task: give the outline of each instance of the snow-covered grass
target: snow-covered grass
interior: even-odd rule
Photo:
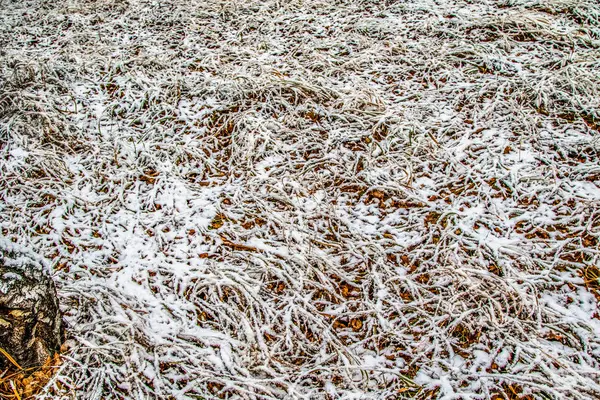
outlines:
[[[595,0],[415,1],[221,0],[0,0],[0,225],[2,236],[34,249],[51,261],[68,327],[70,347],[63,364],[40,398],[117,399],[123,398],[360,399],[411,398],[509,399],[524,398],[579,399],[600,397],[599,237],[600,233],[599,105],[600,101],[600,6]]]

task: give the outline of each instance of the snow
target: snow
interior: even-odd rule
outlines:
[[[526,0],[468,2],[460,0],[357,1],[289,1],[93,0],[87,2],[3,1],[0,12],[0,249],[30,248],[26,255],[54,274],[72,345],[59,371],[39,398],[106,398],[379,399],[418,396],[443,399],[480,399],[509,394],[509,385],[539,398],[572,399],[600,397],[600,360],[598,219],[600,202],[598,155],[600,8],[596,1]]]

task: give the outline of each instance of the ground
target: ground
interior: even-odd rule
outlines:
[[[600,5],[594,0],[410,0],[406,1],[230,0],[0,0],[0,226],[2,237],[34,250],[49,261],[57,286],[69,338],[54,376],[38,397],[42,399],[200,399],[205,398],[288,399],[579,399],[600,397],[599,241],[600,229],[600,113]]]

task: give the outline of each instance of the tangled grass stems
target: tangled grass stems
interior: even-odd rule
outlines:
[[[36,0],[30,5],[7,1],[0,14],[3,51],[0,63],[0,234],[31,245],[51,260],[72,339],[65,361],[37,398],[356,398],[590,398],[599,396],[597,286],[599,218],[598,119],[598,5],[593,1],[513,0],[504,2],[422,1],[338,1],[276,2],[100,0],[60,3]]]

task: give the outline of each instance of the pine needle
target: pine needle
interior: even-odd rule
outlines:
[[[0,353],[1,353],[16,367],[20,370],[24,370],[23,369],[15,359],[7,352],[2,348],[0,346]]]
[[[15,397],[19,400],[21,400],[21,398],[18,391],[17,390],[14,384],[15,383],[11,381],[11,386],[15,395]]]

